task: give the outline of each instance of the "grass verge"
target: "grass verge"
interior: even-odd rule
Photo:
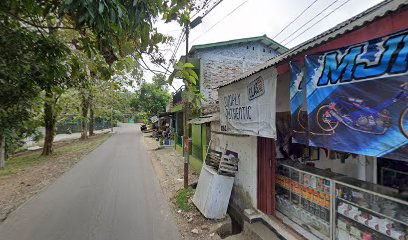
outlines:
[[[176,204],[177,208],[185,212],[187,212],[191,210],[193,206],[191,201],[190,200],[194,193],[194,190],[190,187],[186,189],[182,189],[177,192],[176,199]]]
[[[0,178],[3,177],[18,173],[36,165],[38,165],[47,161],[58,161],[62,160],[66,158],[75,158],[83,156],[83,155],[92,151],[95,149],[107,139],[112,135],[110,134],[101,134],[89,138],[85,140],[74,140],[59,142],[55,143],[54,148],[54,154],[47,156],[41,156],[41,150],[33,152],[29,152],[29,151],[18,154],[14,157],[9,158],[6,162],[6,167],[0,170]]]

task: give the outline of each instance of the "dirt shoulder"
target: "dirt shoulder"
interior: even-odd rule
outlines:
[[[57,179],[57,178],[70,169],[85,156],[95,149],[112,135],[110,134],[101,134],[91,137],[86,140],[68,140],[55,143],[54,148],[54,154],[50,156],[41,156],[41,150],[32,152],[29,151],[20,153],[7,160],[5,169],[0,170],[0,222],[4,221],[10,213],[42,189]]]
[[[183,164],[182,157],[172,148],[157,149],[158,143],[154,139],[150,137],[151,133],[144,133],[144,140],[145,146],[151,157],[151,160],[165,196],[168,198],[172,212],[176,220],[183,239],[194,239],[207,240],[222,239],[217,235],[216,230],[229,220],[228,218],[220,221],[206,219],[191,202],[191,200],[187,203],[193,206],[188,210],[184,211],[178,208],[177,201],[178,192],[183,188]],[[197,183],[199,175],[191,168],[189,168],[189,184]]]

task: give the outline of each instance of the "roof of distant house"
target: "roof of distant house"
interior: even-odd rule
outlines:
[[[234,39],[232,40],[219,42],[204,44],[197,45],[193,45],[190,51],[190,53],[192,53],[197,50],[200,49],[218,47],[235,44],[240,43],[244,43],[260,41],[262,43],[278,52],[279,54],[286,52],[288,49],[265,35],[260,36],[247,38]]]
[[[308,40],[273,58],[263,64],[261,64],[245,72],[240,76],[222,85],[221,87],[225,86],[243,79],[252,75],[260,71],[282,62],[300,53],[329,41],[363,26],[389,14],[396,12],[408,5],[408,0],[386,0],[351,18],[341,23],[317,36]]]

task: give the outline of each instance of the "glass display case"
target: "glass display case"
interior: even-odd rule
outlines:
[[[336,179],[335,184],[336,210],[336,239],[389,239],[404,240],[408,239],[408,206],[406,201],[400,198],[398,194],[394,189],[377,185],[351,178],[345,177]]]
[[[321,239],[354,240],[385,240],[389,239],[402,240],[408,240],[408,204],[407,199],[403,199],[395,189],[351,178],[328,171],[306,166],[298,162],[290,161],[282,161],[277,164],[276,173],[276,210],[280,212],[294,222]]]
[[[340,175],[331,172],[309,167],[293,162],[286,161],[277,165],[276,180],[276,209],[296,223],[307,228],[311,232],[318,237],[322,239],[331,239],[332,234],[330,225],[332,223],[330,210],[331,206],[331,194],[333,194],[333,187],[332,178]]]

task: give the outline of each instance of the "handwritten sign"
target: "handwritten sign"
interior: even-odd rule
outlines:
[[[276,83],[273,79],[264,80],[264,78],[258,74],[258,76],[255,75],[219,89],[220,119],[221,131],[234,133],[275,138],[275,103],[274,92],[276,87]]]
[[[248,92],[249,100],[252,100],[258,97],[263,95],[265,93],[264,82],[263,78],[261,76],[259,77],[248,85]]]

